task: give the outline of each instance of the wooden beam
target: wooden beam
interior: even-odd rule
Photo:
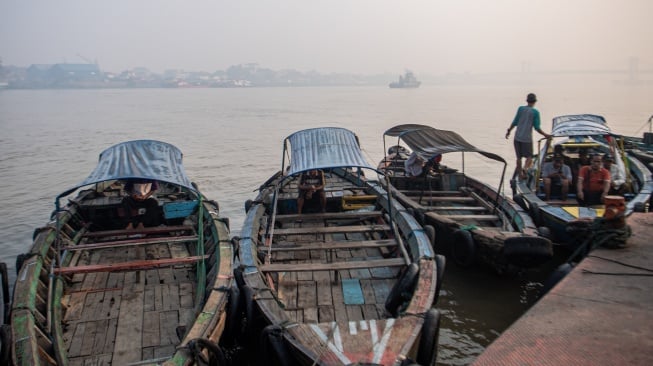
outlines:
[[[413,190],[400,190],[398,191],[408,196],[427,196],[450,195],[459,195],[459,196],[463,194],[463,192],[459,191],[442,191],[428,190],[424,190],[423,192],[417,189]]]
[[[72,274],[81,273],[104,272],[114,272],[149,269],[184,264],[191,264],[203,259],[209,259],[208,255],[203,256],[196,256],[180,258],[169,258],[153,260],[142,260],[127,262],[79,266],[65,267],[54,268],[54,274]]]
[[[483,207],[477,206],[432,206],[424,208],[427,210],[432,210],[439,211],[437,210],[457,211],[487,211],[487,209]]]
[[[289,221],[302,220],[309,221],[318,220],[341,219],[351,219],[379,217],[383,213],[380,211],[370,211],[368,212],[331,212],[325,213],[303,214],[294,214],[276,215],[274,220],[281,221]]]
[[[487,221],[491,221],[500,220],[500,217],[496,215],[450,215],[442,214],[440,215],[449,218],[453,220],[472,220]]]
[[[281,243],[273,244],[271,251],[275,252],[282,251],[318,250],[348,249],[353,248],[357,249],[383,247],[396,246],[398,242],[394,239],[387,239],[385,240],[355,241],[331,242],[292,243],[288,243],[288,246]],[[266,251],[268,249],[264,248],[262,250]]]
[[[112,230],[89,232],[85,233],[84,236],[90,238],[94,237],[115,236],[127,235],[140,234],[148,234],[165,233],[175,231],[188,231],[193,229],[193,227],[188,225],[183,225],[179,226],[165,226],[151,227],[140,229],[136,229],[126,230],[122,229],[118,230]]]
[[[97,243],[83,244],[65,247],[62,249],[71,251],[82,250],[102,249],[112,247],[112,248],[117,247],[131,246],[155,244],[170,243],[177,243],[195,241],[199,238],[194,235],[192,236],[179,236],[167,237],[145,238],[138,238],[119,241],[113,241]]]
[[[376,232],[381,231],[390,231],[390,225],[353,225],[351,226],[341,226],[319,227],[305,227],[299,228],[277,229],[273,230],[275,235],[291,235],[314,234],[322,234],[345,233]]]
[[[390,259],[379,259],[360,261],[353,261],[326,263],[301,263],[279,264],[268,264],[259,266],[259,270],[263,272],[298,272],[313,271],[336,270],[363,269],[368,268],[391,267],[396,267],[405,266],[407,262],[402,258],[392,258]]]
[[[431,197],[425,195],[425,196],[421,197],[420,201],[441,202],[475,202],[474,198],[470,197],[461,196],[447,197]]]

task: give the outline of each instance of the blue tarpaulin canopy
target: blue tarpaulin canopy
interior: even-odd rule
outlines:
[[[579,115],[569,115],[554,117],[552,122],[552,135],[557,137],[566,136],[580,136],[603,135],[610,135],[611,133],[610,129],[607,125],[605,119],[601,116],[589,114],[583,114]]]
[[[136,140],[117,144],[105,150],[100,154],[98,164],[91,174],[82,182],[58,196],[61,197],[67,195],[81,187],[105,181],[128,179],[147,179],[171,183],[196,191],[186,174],[182,164],[182,152],[174,146],[164,142],[152,140]]]
[[[429,126],[417,124],[403,124],[388,129],[383,135],[388,136],[397,137],[405,142],[412,151],[416,153],[424,160],[429,160],[437,155],[454,152],[475,152],[494,160],[505,163],[505,160],[499,155],[481,150],[470,144],[459,135],[452,131],[440,130]]]
[[[295,133],[286,138],[290,145],[291,156],[290,163],[289,176],[306,171],[316,169],[324,169],[342,167],[358,167],[375,170],[364,158],[360,149],[357,137],[354,133],[344,128],[326,127],[302,130]]]

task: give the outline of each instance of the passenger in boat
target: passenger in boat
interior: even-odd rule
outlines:
[[[564,164],[564,160],[562,155],[554,155],[552,162],[548,162],[543,165],[542,171],[542,175],[544,183],[545,200],[550,200],[552,187],[558,188],[559,186],[562,201],[566,201],[569,189],[572,179],[571,169],[568,165]]]
[[[128,195],[123,198],[122,203],[128,222],[126,229],[130,230],[136,228],[150,227],[159,225],[161,217],[158,201],[152,196],[158,188],[158,184],[155,180],[139,179],[130,179],[125,183],[124,190]]]
[[[425,169],[424,169],[426,173],[435,173],[439,172],[441,167],[440,166],[442,159],[442,154],[437,154],[426,162],[425,167]]]
[[[310,170],[310,171],[303,173],[300,179],[299,188],[299,192],[297,200],[298,213],[301,214],[302,212],[305,200],[311,200],[316,193],[319,197],[321,212],[326,212],[326,205],[325,180],[324,173],[320,170]]]
[[[417,177],[422,175],[424,168],[425,162],[416,152],[412,152],[408,159],[406,160],[404,164],[406,176],[411,177]]]
[[[540,125],[540,115],[538,110],[534,108],[537,99],[535,94],[529,93],[526,100],[527,106],[520,106],[511,124],[507,130],[505,137],[508,140],[511,130],[515,127],[517,128],[514,139],[514,147],[517,159],[514,177],[518,177],[523,180],[526,179],[526,172],[530,167],[532,163],[533,153],[533,145],[532,130],[534,129],[546,138],[550,138],[552,136],[541,130]],[[522,158],[526,159],[524,165],[522,165]]]
[[[610,188],[608,194],[613,195],[623,195],[626,189],[625,184],[626,180],[623,173],[619,167],[615,164],[613,164],[614,160],[610,153],[606,153],[603,157],[603,167],[610,172],[611,179]]]
[[[582,205],[595,205],[602,204],[610,188],[611,177],[609,171],[603,167],[601,155],[595,154],[590,158],[591,165],[582,167],[579,172],[577,186],[577,198]]]

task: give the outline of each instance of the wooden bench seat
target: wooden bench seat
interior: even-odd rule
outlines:
[[[386,267],[397,267],[406,265],[406,261],[402,258],[393,258],[389,259],[377,259],[361,261],[352,261],[325,263],[301,263],[279,264],[272,263],[259,266],[259,270],[263,272],[296,272],[315,271],[338,270],[360,269]]]
[[[64,267],[54,268],[54,274],[72,274],[98,272],[118,272],[123,271],[142,270],[177,265],[188,264],[192,264],[203,259],[209,259],[208,255],[196,256],[176,258],[168,258],[152,260],[139,260],[127,262],[78,266]]]
[[[300,220],[307,221],[328,220],[333,219],[350,219],[369,218],[378,217],[382,215],[382,211],[370,211],[368,212],[332,212],[322,213],[300,214],[294,214],[276,215],[275,220],[283,222],[292,221],[296,221]]]
[[[193,227],[188,225],[182,225],[178,226],[164,226],[150,227],[139,229],[123,230],[125,229],[99,231],[89,232],[85,233],[83,237],[90,238],[94,238],[112,236],[118,236],[138,234],[152,234],[165,233],[177,231],[188,231],[193,230]]]
[[[65,247],[62,249],[71,251],[99,249],[130,246],[170,243],[181,243],[199,240],[197,236],[193,235],[194,236],[174,236],[170,237],[138,238],[116,241],[109,241],[97,243],[83,244]]]
[[[270,250],[274,252],[279,251],[290,251],[313,250],[325,250],[348,249],[376,248],[381,247],[389,247],[398,245],[396,239],[387,239],[383,240],[355,241],[333,242],[321,242],[299,243],[287,243],[285,246],[284,243],[276,243]],[[263,248],[262,250],[266,251],[267,249]]]
[[[468,220],[489,221],[493,221],[498,220],[501,218],[499,216],[495,215],[440,215],[446,217],[453,220]]]
[[[274,234],[277,235],[292,235],[315,234],[323,234],[346,233],[360,233],[369,232],[388,231],[391,229],[389,225],[382,224],[384,225],[361,225],[341,226],[319,227],[310,226],[306,227],[282,229],[275,229]]]

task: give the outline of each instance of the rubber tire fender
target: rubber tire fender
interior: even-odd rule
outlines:
[[[239,327],[241,324],[241,310],[242,308],[240,296],[240,291],[238,287],[232,284],[228,291],[228,298],[226,314],[226,320],[223,335],[220,337],[228,344],[232,344],[236,339],[239,332]]]
[[[433,303],[436,304],[439,298],[441,288],[443,281],[446,265],[446,257],[440,254],[435,254],[435,261],[437,266],[436,270],[437,272],[436,283],[435,296]]]
[[[513,196],[513,201],[519,206],[526,211],[528,211],[528,207],[527,207],[524,199],[523,194],[520,193]]]
[[[530,206],[529,211],[528,211],[531,217],[535,224],[536,225],[541,225],[541,216],[539,208],[539,204],[535,202],[530,202]]]
[[[284,330],[278,325],[267,325],[262,331],[260,340],[261,358],[262,364],[278,366],[294,366],[293,358],[286,346],[283,334]]]
[[[452,237],[453,246],[451,249],[451,254],[453,259],[456,264],[462,267],[469,267],[475,262],[476,250],[476,246],[471,233],[467,230],[460,230],[460,229],[453,232]]]
[[[245,213],[248,213],[253,203],[254,202],[250,199],[249,199],[244,202]]]
[[[255,292],[250,286],[246,285],[242,288],[243,307],[245,314],[245,325],[242,333],[244,344],[246,344],[255,340],[254,334],[255,332],[256,305],[254,300]]]
[[[435,250],[436,232],[434,226],[430,225],[426,225],[423,227],[424,231],[429,239],[430,242],[433,249],[434,250]]]
[[[547,293],[553,288],[568,274],[573,270],[574,266],[572,263],[567,262],[560,265],[552,272],[544,282],[540,293],[540,297],[544,296]]]
[[[10,352],[11,337],[12,335],[10,327],[8,324],[2,324],[0,327],[0,365],[9,365],[10,356],[11,350]]]
[[[553,256],[553,250],[551,241],[543,237],[531,236],[514,236],[504,240],[503,253],[509,263],[522,268],[532,268],[541,265],[550,260]]]
[[[385,302],[385,307],[387,311],[395,317],[398,316],[398,311],[400,306],[409,299],[416,284],[419,272],[419,266],[415,263],[411,263],[405,270],[401,277],[396,281],[389,294]]]
[[[426,312],[424,322],[422,326],[416,361],[420,365],[427,366],[431,366],[436,364],[438,349],[437,350],[440,325],[440,314],[438,310],[431,308]]]

